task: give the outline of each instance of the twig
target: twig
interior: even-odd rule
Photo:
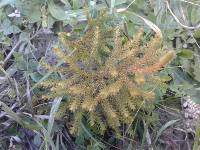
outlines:
[[[28,39],[19,40],[9,53],[5,59],[2,65],[2,66],[6,66],[5,65],[10,58],[14,52],[19,46],[22,42],[24,42],[29,41],[33,39],[38,35],[40,30],[37,30],[37,31],[33,36]]]
[[[2,71],[5,75],[8,80],[8,82],[11,84],[9,85],[14,85],[12,84],[13,80],[11,77],[1,65],[0,66],[0,71]]]
[[[133,0],[128,6],[124,8],[120,8],[115,11],[119,12],[123,12],[128,10],[128,8],[137,0]]]
[[[5,59],[2,66],[6,66],[5,65],[10,58],[14,52],[18,47],[24,40],[19,40],[9,53]]]
[[[193,35],[192,31],[189,31],[190,36],[194,39],[195,43],[199,49],[200,51],[200,47],[197,41]],[[186,19],[186,18],[183,12],[183,10],[181,6],[182,15],[184,19],[185,21]],[[200,6],[200,5],[199,4],[199,6]],[[194,54],[195,56],[195,53]],[[182,65],[182,67],[183,67],[183,66]]]
[[[177,23],[184,28],[191,30],[195,30],[200,28],[200,24],[199,24],[195,26],[189,26],[182,24],[178,18],[176,16],[171,9],[169,5],[169,2],[166,0],[165,3],[166,1],[166,5],[169,11]]]
[[[14,81],[16,92],[17,100],[15,101],[19,101],[17,102],[21,103],[19,99],[20,95],[18,85],[15,79],[13,79]]]
[[[34,117],[40,119],[45,120],[49,120],[50,118],[50,116],[46,115],[34,115]],[[26,112],[22,112],[22,114],[32,117],[32,114]]]
[[[29,78],[27,74],[26,77],[26,94],[28,101],[29,106],[31,110],[32,115],[34,116],[34,110],[33,109],[31,96],[30,89]]]
[[[5,112],[4,112],[0,114],[0,118],[4,117],[4,116],[8,114]],[[17,103],[14,103],[10,108],[13,110],[17,105]]]
[[[194,5],[199,6],[200,6],[200,4],[195,3],[185,0],[180,0],[180,1]]]

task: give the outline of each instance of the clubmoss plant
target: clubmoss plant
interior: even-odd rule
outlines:
[[[87,29],[83,36],[76,36],[75,33],[67,34],[69,33],[60,33],[59,36],[60,40],[64,46],[64,50],[59,48],[54,48],[54,51],[58,58],[68,65],[65,67],[57,67],[46,64],[44,65],[46,69],[50,71],[59,72],[65,76],[59,79],[50,79],[42,83],[42,86],[49,89],[49,93],[43,96],[43,98],[48,99],[59,97],[68,96],[68,100],[61,111],[66,110],[72,112],[73,116],[73,124],[71,130],[72,133],[79,134],[81,126],[80,125],[83,120],[87,120],[90,126],[97,128],[102,135],[107,128],[112,128],[115,132],[120,134],[120,128],[123,123],[128,125],[133,121],[133,117],[138,109],[146,110],[150,105],[154,103],[155,96],[154,87],[164,84],[157,74],[159,71],[175,57],[175,51],[167,51],[162,49],[162,40],[160,36],[156,34],[150,40],[145,43],[141,40],[144,33],[142,28],[130,39],[124,37],[122,26],[118,24],[111,27],[110,22],[112,22],[110,18],[106,15],[100,15],[102,16],[95,19],[89,19]]]

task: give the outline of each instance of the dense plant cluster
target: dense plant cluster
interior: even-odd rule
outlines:
[[[68,106],[62,109],[67,109],[73,112],[74,119],[72,129],[71,128],[72,133],[80,133],[80,125],[83,119],[86,118],[91,126],[96,126],[102,135],[107,128],[115,129],[116,133],[120,133],[120,127],[122,123],[131,124],[134,115],[139,108],[145,111],[149,109],[149,105],[152,105],[155,98],[154,87],[164,85],[162,81],[156,74],[159,70],[171,61],[175,56],[175,52],[171,51],[166,51],[162,49],[162,38],[157,34],[145,43],[142,41],[143,31],[141,28],[132,38],[123,40],[122,30],[122,26],[119,24],[114,27],[109,27],[110,17],[104,14],[96,19],[90,19],[86,33],[81,38],[73,38],[73,36],[66,33],[60,33],[59,36],[63,44],[65,49],[54,48],[54,53],[67,64],[67,67],[59,67],[51,66],[47,64],[42,65],[50,71],[59,72],[65,75],[65,77],[61,79],[54,79],[52,78],[43,83],[42,85],[50,90],[49,94],[42,97],[50,99],[50,98],[68,96]]]
[[[0,150],[9,149],[54,149],[86,150],[115,149],[200,149],[199,143],[200,131],[199,123],[200,115],[200,96],[200,57],[199,53],[200,45],[200,2],[192,0],[148,0],[134,0],[130,1],[124,0],[100,0],[96,1],[66,0],[0,0]],[[175,56],[175,51],[177,57],[169,66],[169,63]]]

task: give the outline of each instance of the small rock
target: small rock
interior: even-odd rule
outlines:
[[[187,114],[189,113],[185,113],[185,118],[188,118],[189,115]]]
[[[189,106],[188,105],[187,101],[183,103],[183,107],[185,108]]]

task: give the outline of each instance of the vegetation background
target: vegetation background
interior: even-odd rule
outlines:
[[[90,150],[103,149],[121,149],[125,150],[144,149],[165,149],[196,150],[200,149],[199,145],[200,129],[199,125],[200,113],[200,48],[199,44],[200,40],[200,1],[196,0],[101,0],[95,1],[72,0],[0,0],[0,149],[4,150],[25,149],[37,150],[40,149],[51,149],[55,150],[66,149],[86,149]],[[61,32],[71,33],[71,31],[82,34],[88,25],[86,11],[84,10],[89,10],[89,13],[94,17],[99,11],[103,10],[112,15],[119,20],[123,20],[126,35],[134,35],[142,27],[145,33],[144,39],[149,39],[156,33],[163,37],[163,47],[167,49],[175,50],[177,57],[173,62],[160,72],[160,76],[168,86],[167,90],[164,94],[162,91],[157,93],[157,99],[151,112],[158,116],[153,118],[153,124],[147,121],[148,115],[139,120],[135,119],[133,126],[133,132],[131,136],[127,136],[117,137],[115,133],[111,130],[106,132],[104,136],[97,133],[86,123],[81,123],[81,133],[75,136],[68,131],[72,123],[66,116],[70,115],[59,111],[61,107],[65,107],[62,102],[62,98],[56,98],[51,101],[45,101],[41,97],[46,91],[41,89],[40,84],[51,76],[53,73],[42,69],[40,60],[44,58],[49,63],[53,65],[60,65],[52,51],[52,48],[60,44],[57,35]],[[138,110],[141,113],[136,113],[136,118],[143,114]],[[57,117],[61,115],[65,115],[61,120]]]

